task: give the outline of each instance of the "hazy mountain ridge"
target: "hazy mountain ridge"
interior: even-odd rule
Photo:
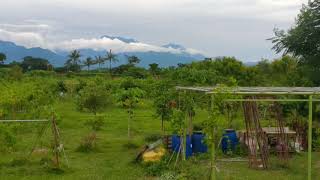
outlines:
[[[138,52],[121,52],[117,53],[119,62],[114,65],[118,65],[126,63],[126,56],[134,55],[140,58],[141,62],[138,66],[146,67],[152,63],[157,63],[163,67],[174,66],[180,63],[189,63],[193,61],[202,60],[204,59],[204,55],[201,54],[189,53],[185,50],[188,49],[178,44],[170,43],[160,47],[168,48],[167,52],[163,51],[159,52],[155,51]],[[17,45],[13,42],[3,41],[0,40],[0,52],[6,53],[7,59],[7,63],[14,61],[20,61],[26,56],[30,56],[48,59],[53,66],[63,66],[65,61],[67,60],[67,56],[69,53],[69,51],[61,50],[54,51],[38,47],[32,48],[27,48],[23,46]],[[79,49],[82,59],[84,59],[89,56],[93,58],[96,56],[106,56],[106,50],[96,50],[89,48],[84,49]],[[105,35],[100,38],[108,38],[112,40],[116,39],[125,43],[137,43],[140,42],[132,38],[126,38],[118,36],[111,36]],[[170,51],[170,49],[180,50],[177,53]]]

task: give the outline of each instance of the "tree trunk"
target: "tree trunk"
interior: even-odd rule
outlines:
[[[128,138],[130,141],[131,136],[130,138],[130,127],[131,115],[129,115],[128,122]]]
[[[109,69],[110,77],[112,74],[112,69],[111,65],[111,61],[110,59],[109,65]]]
[[[130,108],[129,112],[130,110],[129,114],[128,123],[128,139],[131,140],[131,124],[132,116],[133,116]]]

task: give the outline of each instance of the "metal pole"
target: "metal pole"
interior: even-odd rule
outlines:
[[[312,101],[312,95],[310,95],[309,98],[309,111],[308,128],[308,180],[311,180],[311,175],[312,169],[311,171],[312,165],[311,166],[312,161],[312,153],[311,155],[312,151],[312,113],[313,111],[312,104],[313,106]]]

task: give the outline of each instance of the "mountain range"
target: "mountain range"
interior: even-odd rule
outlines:
[[[162,67],[175,66],[179,63],[189,63],[193,61],[202,60],[206,57],[200,53],[190,53],[186,48],[181,45],[170,43],[159,47],[165,49],[161,51],[127,51],[117,53],[119,61],[116,65],[118,65],[126,63],[126,57],[128,56],[135,55],[141,59],[139,66],[146,67],[149,65],[147,64],[156,63]],[[58,67],[63,65],[67,58],[69,51],[65,50],[51,50],[38,47],[29,48],[19,45],[15,44],[14,42],[2,41],[0,39],[0,52],[6,54],[7,58],[6,62],[9,63],[13,61],[21,61],[24,57],[29,56],[44,58],[50,61],[51,64]],[[106,50],[96,50],[92,48],[86,48],[84,49],[78,49],[84,60],[86,57],[105,56],[106,54]],[[105,35],[100,38],[106,38],[112,40],[116,40],[120,41],[125,44],[136,43],[140,42],[131,38],[127,38],[116,36],[109,36]]]

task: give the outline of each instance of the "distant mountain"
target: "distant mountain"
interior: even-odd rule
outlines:
[[[49,60],[52,65],[59,66],[65,60],[64,56],[57,54],[49,50],[40,48],[39,47],[33,48],[25,48],[27,47],[17,45],[11,42],[3,41],[0,40],[0,52],[6,54],[7,58],[6,62],[18,61],[18,62],[22,60],[24,57],[28,56],[32,56],[37,57],[44,58]]]
[[[116,65],[124,64],[127,60],[127,56],[135,55],[141,59],[141,63],[137,65],[144,67],[148,67],[149,64],[153,63],[157,63],[162,67],[175,66],[179,63],[189,63],[193,61],[202,60],[205,58],[202,54],[189,53],[186,48],[180,45],[171,43],[161,46],[163,48],[167,48],[168,51],[163,50],[159,52],[154,51],[140,52],[121,52],[117,54],[119,61]],[[30,56],[44,58],[49,60],[52,65],[56,66],[63,66],[69,52],[65,50],[56,50],[55,52],[50,50],[37,47],[35,48],[27,48],[23,46],[17,45],[14,42],[0,41],[0,51],[6,54],[7,58],[7,62],[17,61],[21,61],[25,56]],[[106,50],[96,50],[87,48],[85,49],[79,49],[81,55],[83,59],[86,57],[104,56],[106,55]],[[105,35],[100,38],[108,38],[112,40],[116,39],[125,43],[138,43],[139,41],[131,38],[127,38],[116,36],[109,36]],[[172,49],[178,50],[173,52]]]

